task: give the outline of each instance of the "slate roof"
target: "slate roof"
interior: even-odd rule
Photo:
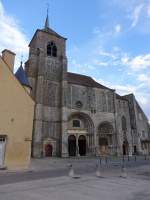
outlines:
[[[61,38],[65,39],[65,40],[67,39],[56,32],[52,29],[48,27],[49,28],[45,29],[46,28],[39,30],[45,32],[58,37]]]
[[[31,87],[29,83],[28,79],[24,70],[22,66],[22,63],[21,66],[20,66],[15,74],[15,76],[18,80],[23,86],[26,86],[31,88]]]
[[[41,31],[49,33],[52,35],[54,35],[60,38],[67,39],[61,36],[61,35],[57,33],[53,30],[50,28],[49,23],[49,17],[47,12],[47,17],[46,17],[44,29],[41,30]]]
[[[50,28],[49,27],[46,31],[45,28],[43,29],[37,29],[29,44],[29,48],[30,47],[32,42],[36,36],[38,32],[41,32],[46,33],[50,35],[53,35],[57,37],[62,39],[66,40],[68,39],[60,35]]]
[[[120,96],[120,95],[116,93],[116,99],[118,99],[128,101],[125,97],[124,99],[124,96]]]
[[[109,88],[105,86],[100,84],[101,83],[96,82],[95,80],[88,76],[78,74],[74,73],[72,73],[68,72],[67,75],[68,84],[69,83],[84,86],[96,88],[106,89],[109,90],[114,91],[114,90]]]

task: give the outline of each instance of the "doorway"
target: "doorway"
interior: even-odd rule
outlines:
[[[68,138],[68,150],[69,156],[76,156],[76,137],[74,135],[70,135]]]
[[[100,137],[99,140],[100,151],[100,155],[108,155],[109,153],[108,143],[108,139],[104,137]]]
[[[79,154],[81,156],[85,156],[86,154],[86,137],[84,135],[80,135],[78,140]]]
[[[1,168],[4,164],[4,160],[5,148],[6,141],[5,137],[0,137],[0,166]]]
[[[137,148],[135,144],[134,146],[134,155],[138,154],[137,153]]]
[[[128,155],[128,142],[126,141],[124,141],[122,146],[123,154],[124,155]]]
[[[45,156],[48,157],[52,157],[53,149],[52,145],[51,144],[47,144],[45,147]]]

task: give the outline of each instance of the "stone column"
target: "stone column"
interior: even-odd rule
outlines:
[[[62,57],[61,59],[62,67],[62,72],[61,89],[61,156],[64,157],[68,157],[68,132],[67,134],[68,126],[68,120],[67,103],[67,95],[68,95],[67,91],[68,87],[67,76],[67,59],[66,57]]]
[[[61,143],[62,141],[61,148],[61,156],[64,157],[68,157],[69,156],[68,153],[68,140],[67,125],[67,121],[65,120],[66,121],[62,121],[61,130],[62,135],[62,139]],[[64,108],[63,108],[64,110],[66,109]]]
[[[115,147],[116,150],[115,150],[118,156],[120,153],[120,146],[119,142],[120,140],[119,136],[118,123],[118,117],[117,108],[116,95],[114,90],[113,100],[114,102],[114,132],[113,132],[115,139],[116,142]]]
[[[42,90],[43,86],[43,77],[41,76],[40,75],[37,79],[37,80],[36,97],[37,98],[35,98],[37,102],[40,102],[36,104],[35,109],[34,122],[33,139],[33,153],[32,151],[33,157],[38,157],[36,158],[42,157],[43,151],[42,137],[43,131],[43,103],[42,105],[43,98],[43,94]]]

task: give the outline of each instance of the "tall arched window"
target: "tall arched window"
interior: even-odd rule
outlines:
[[[57,57],[57,50],[56,46],[53,46],[52,51],[52,55],[53,57]]]
[[[49,44],[48,42],[47,49],[47,55],[50,56],[57,57],[57,48],[54,42],[50,42]]]
[[[126,123],[126,119],[123,115],[122,120],[122,130],[125,131],[126,131],[127,127]]]

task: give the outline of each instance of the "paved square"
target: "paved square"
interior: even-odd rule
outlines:
[[[143,178],[139,179],[138,177],[133,177],[125,179],[118,177],[112,177],[98,178],[93,175],[83,176],[79,179],[73,179],[66,176],[54,178],[42,179],[40,180],[16,183],[5,185],[0,185],[0,200],[59,200],[77,200],[75,199],[82,200],[123,200],[150,200],[150,180],[146,180]]]
[[[26,172],[11,172],[5,171],[0,173],[0,200],[68,200],[135,200],[150,200],[150,160],[145,160],[139,156],[135,163],[133,157],[131,161],[126,160],[125,164],[127,172],[127,178],[121,178],[121,160],[111,160],[106,164],[103,160],[101,167],[101,174],[104,178],[96,178],[96,169],[95,164],[97,163],[97,159],[90,159],[90,158],[74,160],[75,159],[62,159],[40,160],[34,160],[30,170]],[[73,179],[68,176],[69,169],[67,167],[69,163],[72,163],[74,167],[75,173],[80,174],[80,179]]]

